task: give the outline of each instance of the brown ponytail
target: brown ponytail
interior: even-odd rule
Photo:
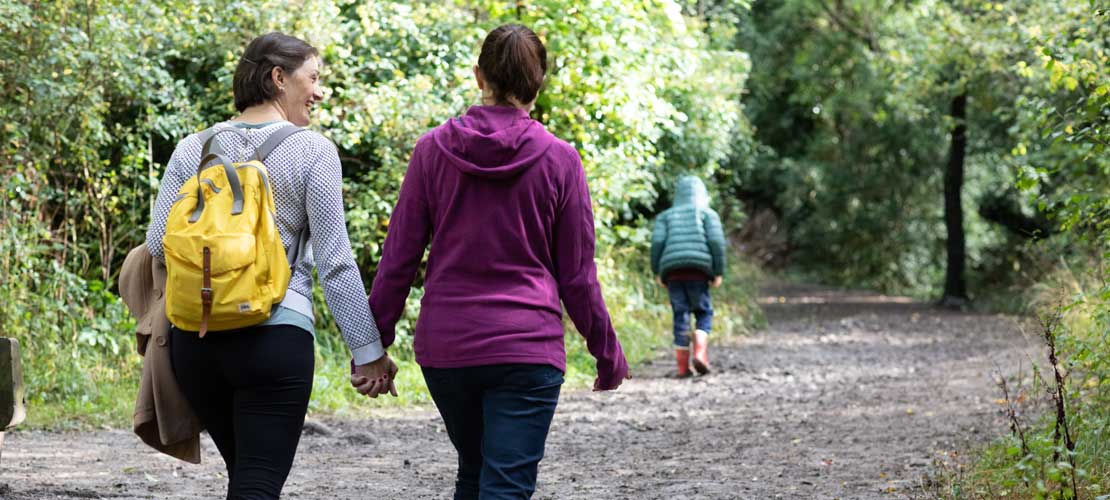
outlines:
[[[536,33],[524,26],[515,24],[507,24],[499,27],[490,32],[484,40],[478,62],[483,77],[490,86],[496,100],[503,104],[508,103],[508,98],[512,97],[522,104],[533,102],[542,86],[547,67],[546,50]]]

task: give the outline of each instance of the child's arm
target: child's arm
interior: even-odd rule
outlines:
[[[656,218],[652,235],[651,254],[651,268],[654,275],[658,276],[660,272],[660,267],[661,257],[663,253],[668,233],[668,228],[665,212]]]
[[[708,210],[703,213],[703,225],[708,242],[709,249],[712,257],[712,267],[714,278],[723,276],[725,269],[725,260],[727,240],[725,238],[719,216],[714,210]]]

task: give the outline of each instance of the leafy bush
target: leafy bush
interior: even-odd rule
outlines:
[[[58,248],[45,224],[36,219],[34,185],[22,171],[0,179],[8,198],[0,216],[0,278],[5,284],[0,295],[0,320],[4,335],[18,340],[22,348],[31,425],[47,422],[96,423],[118,420],[129,413],[138,381],[139,358],[135,355],[134,322],[120,299],[110,292],[102,281],[85,279],[64,268],[52,255]]]

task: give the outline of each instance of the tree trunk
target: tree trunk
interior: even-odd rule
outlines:
[[[949,307],[962,307],[968,300],[966,289],[965,271],[966,253],[965,233],[963,224],[962,189],[964,178],[964,164],[967,140],[966,135],[966,114],[967,94],[963,93],[953,98],[951,105],[951,115],[955,122],[951,135],[950,153],[944,177],[945,212],[947,261],[945,287],[941,305]]]

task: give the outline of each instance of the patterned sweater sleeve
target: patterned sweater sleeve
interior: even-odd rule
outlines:
[[[384,351],[379,332],[369,307],[363,283],[355,262],[346,226],[342,187],[341,165],[334,145],[324,137],[314,134],[312,149],[315,159],[309,168],[305,197],[310,238],[318,273],[328,306],[353,356],[355,364],[361,365],[369,363],[381,357]]]
[[[163,239],[165,233],[168,216],[177,194],[192,175],[196,165],[191,166],[186,164],[186,152],[197,140],[196,135],[192,135],[179,142],[171,156],[160,183],[159,191],[154,204],[151,208],[151,223],[146,234],[146,245],[153,257],[164,262]]]

